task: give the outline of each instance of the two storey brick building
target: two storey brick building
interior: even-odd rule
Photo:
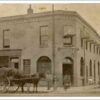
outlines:
[[[100,72],[100,37],[94,29],[76,12],[72,11],[66,11],[60,10],[54,11],[54,13],[50,12],[34,13],[31,7],[28,10],[26,15],[22,15],[6,17],[0,18],[0,66],[13,67],[19,70],[23,70],[25,74],[32,74],[37,72],[41,72],[46,73],[55,74],[59,80],[59,84],[63,84],[63,78],[67,71],[71,76],[71,81],[73,86],[89,85],[88,81],[90,77],[92,80],[93,78],[94,84],[97,84],[99,80]]]

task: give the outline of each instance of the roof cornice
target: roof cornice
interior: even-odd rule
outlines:
[[[1,24],[3,22],[9,21],[22,20],[26,20],[32,18],[34,19],[37,18],[49,16],[52,16],[54,14],[50,11],[46,12],[36,13],[30,14],[18,15],[14,16],[2,17],[0,19]],[[100,37],[99,34],[97,32],[88,22],[83,19],[84,18],[80,16],[77,12],[73,11],[68,11],[60,10],[56,10],[54,13],[55,17],[57,15],[62,15],[67,16],[65,15],[74,16],[78,18],[85,24],[90,28],[91,28],[91,29],[95,34],[96,32],[97,37],[98,35],[100,39]]]

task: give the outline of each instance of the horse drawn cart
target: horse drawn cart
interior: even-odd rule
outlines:
[[[40,74],[37,73],[32,75],[25,75],[21,73],[20,73],[17,71],[13,69],[4,68],[0,68],[1,73],[0,74],[0,90],[4,92],[16,92],[20,89],[18,88],[21,88],[21,92],[24,92],[24,88],[26,84],[30,84],[28,85],[32,84],[34,89],[34,92],[38,92],[37,91],[38,84],[41,79],[41,78],[45,78],[45,75],[43,74],[38,73]]]

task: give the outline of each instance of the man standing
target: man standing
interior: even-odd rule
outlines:
[[[49,72],[46,74],[47,84],[47,89],[50,90],[52,80],[52,76]]]
[[[71,77],[70,73],[67,72],[64,76],[63,80],[63,84],[64,88],[65,89],[69,88],[71,85]]]

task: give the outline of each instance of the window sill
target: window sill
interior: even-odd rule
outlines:
[[[40,48],[48,48],[48,46],[40,46]]]
[[[3,47],[3,50],[10,50],[11,48],[10,47],[8,48]]]
[[[73,45],[71,44],[63,44],[64,47],[73,47]]]

